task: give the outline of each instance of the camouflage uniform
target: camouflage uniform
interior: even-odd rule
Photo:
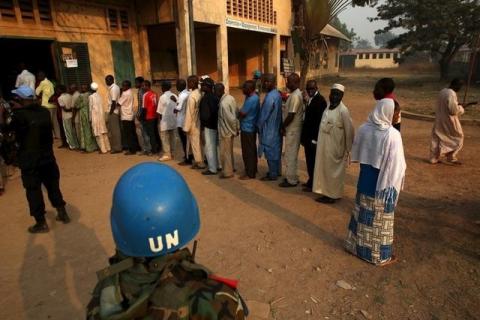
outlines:
[[[245,319],[248,312],[237,290],[228,285],[226,281],[218,280],[204,267],[195,263],[194,259],[187,248],[176,252],[155,258],[133,258],[125,256],[118,252],[110,261],[111,266],[98,272],[99,282],[94,290],[92,299],[87,308],[87,320],[122,320],[133,319],[156,320],[240,320]]]

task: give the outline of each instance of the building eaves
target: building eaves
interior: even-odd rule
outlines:
[[[350,42],[352,42],[350,38],[349,38],[337,29],[331,25],[329,24],[328,23],[320,33],[321,35],[326,36],[333,37],[344,40]]]

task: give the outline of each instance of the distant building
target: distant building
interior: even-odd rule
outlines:
[[[340,41],[345,41],[352,42],[349,38],[341,32],[329,24],[321,31],[319,38],[315,40],[316,44],[314,51],[310,60],[310,66],[308,76],[308,78],[314,78],[325,75],[338,73],[340,62],[339,58],[340,56],[339,49]]]
[[[400,58],[400,49],[383,49],[354,49],[340,54],[340,66],[342,69],[355,68],[365,68],[380,69],[395,68],[399,67],[398,59]]]

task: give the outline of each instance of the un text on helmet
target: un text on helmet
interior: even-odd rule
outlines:
[[[170,249],[179,245],[179,237],[178,230],[176,230],[172,233],[167,233],[167,234],[163,236],[161,235],[156,238],[149,238],[149,242],[150,250],[154,253],[158,253],[164,250],[164,238],[167,250],[171,250]]]

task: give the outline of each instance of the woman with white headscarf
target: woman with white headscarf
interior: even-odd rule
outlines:
[[[360,258],[376,265],[385,265],[394,261],[393,250],[394,212],[404,180],[406,168],[403,145],[401,135],[392,125],[395,106],[393,97],[394,83],[391,78],[384,78],[377,82],[374,93],[377,103],[367,122],[360,127],[352,148],[352,161],[360,163],[361,168],[357,188],[357,193],[354,208],[348,229],[348,237],[346,241],[346,249]]]

